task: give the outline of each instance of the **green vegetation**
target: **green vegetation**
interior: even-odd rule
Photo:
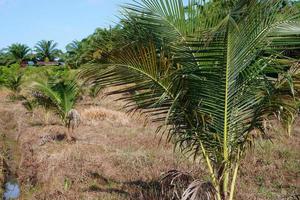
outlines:
[[[16,43],[17,44],[13,44],[7,48],[6,58],[7,64],[12,64],[14,63],[21,64],[21,63],[29,58],[28,56],[29,56],[30,49],[27,45]]]
[[[0,66],[9,66],[12,64],[18,64],[23,66],[27,65],[28,61],[30,61],[34,63],[37,63],[37,61],[42,61],[46,62],[53,61],[57,59],[62,60],[64,56],[61,50],[60,50],[56,48],[57,44],[52,41],[49,41],[43,40],[38,42],[34,49],[34,51],[26,45],[17,43],[13,44],[8,47],[1,50],[0,53]]]
[[[112,51],[117,45],[119,41],[120,32],[123,30],[118,27],[107,29],[98,29],[91,35],[81,41],[74,41],[66,46],[66,61],[69,66],[73,68],[77,68],[84,64],[93,62],[102,63],[108,63],[107,57],[110,51]]]
[[[278,120],[286,132],[286,136],[292,136],[293,127],[299,114],[300,96],[300,28],[299,3],[283,0],[266,1],[248,0],[208,1],[190,1],[186,6],[182,0],[142,0],[124,7],[124,15],[119,25],[106,29],[98,29],[91,35],[81,41],[74,41],[66,46],[66,53],[61,52],[54,41],[43,40],[37,43],[32,54],[28,46],[21,44],[13,44],[0,52],[0,64],[6,66],[0,67],[0,85],[11,91],[16,100],[21,100],[26,109],[32,112],[37,107],[42,107],[48,112],[53,112],[60,118],[63,125],[68,128],[67,139],[71,140],[70,129],[70,117],[85,88],[91,97],[97,97],[103,88],[110,87],[110,95],[121,94],[123,100],[127,101],[126,108],[132,111],[141,110],[151,116],[152,121],[162,124],[160,128],[167,137],[167,141],[173,143],[180,152],[192,157],[196,160],[202,159],[210,176],[205,183],[196,180],[190,184],[182,195],[183,200],[195,200],[200,196],[210,195],[219,200],[233,200],[236,192],[236,186],[245,187],[237,184],[241,165],[250,147],[255,143],[255,139],[267,133],[266,122]],[[66,66],[21,68],[26,61],[39,61],[50,62],[56,60],[66,61]],[[258,174],[255,178],[259,193],[268,198],[274,198],[272,191],[264,186],[265,180],[264,176]],[[283,148],[275,150],[282,159],[292,158],[296,161],[296,156]],[[296,172],[300,168],[290,162],[283,170]],[[64,188],[67,192],[72,186],[72,182],[65,177]],[[263,162],[272,162],[267,157]],[[90,186],[96,188],[97,184]]]
[[[21,88],[23,81],[23,77],[24,73],[23,70],[20,69],[20,66],[15,64],[9,67],[1,67],[0,70],[0,85],[8,89],[13,93],[12,95],[13,97],[17,97],[21,90]]]
[[[158,3],[153,0],[142,0],[141,4],[131,5],[127,7],[126,17],[137,23],[145,29],[153,31],[154,38],[146,44],[138,42],[130,43],[123,49],[114,51],[110,56],[111,64],[104,67],[93,65],[83,70],[83,76],[94,82],[109,86],[116,85],[124,85],[112,93],[129,93],[133,91],[139,91],[125,98],[129,101],[134,100],[139,104],[128,104],[133,109],[144,109],[156,116],[155,120],[165,122],[165,126],[171,126],[167,137],[184,152],[193,155],[195,159],[201,156],[205,159],[211,177],[210,181],[216,191],[216,199],[233,199],[238,171],[245,152],[252,140],[252,130],[259,130],[263,131],[263,120],[275,115],[290,132],[291,126],[298,114],[299,102],[299,68],[298,57],[289,52],[299,48],[300,42],[299,32],[300,28],[297,10],[278,1],[267,2],[247,1],[210,2],[202,5],[192,1],[185,7],[182,0],[174,1],[168,0]],[[192,184],[183,195],[183,199],[189,199],[196,195],[203,186]],[[212,190],[208,188],[202,195]]]
[[[45,40],[39,41],[35,47],[36,56],[38,60],[49,62],[47,61],[54,61],[55,58],[59,57],[59,56],[61,53],[61,51],[56,48],[58,44],[56,43],[52,40],[48,41]]]
[[[63,123],[65,127],[70,128],[70,121],[69,116],[72,109],[74,109],[76,101],[78,100],[80,89],[78,84],[72,76],[70,80],[70,78],[60,74],[59,75],[55,74],[54,76],[45,77],[38,81],[34,81],[32,88],[33,101],[38,105],[43,107],[47,110],[52,111],[59,116]],[[67,140],[72,140],[68,129],[67,134]]]

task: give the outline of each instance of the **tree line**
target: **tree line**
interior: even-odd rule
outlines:
[[[16,43],[11,45],[6,48],[2,49],[0,52],[0,65],[2,65],[7,66],[15,63],[20,64],[30,61],[44,61],[46,62],[53,61],[58,58],[62,55],[62,51],[57,48],[57,43],[52,40],[48,41],[47,40],[43,40],[38,42],[35,46],[33,50],[26,45],[24,44]]]
[[[127,41],[133,41],[142,36],[139,34],[133,35],[129,38],[124,37],[124,32],[128,32],[137,33],[142,31],[124,20],[120,24],[109,28],[97,28],[94,33],[79,41],[75,40],[67,45],[64,51],[57,48],[58,44],[52,40],[45,40],[39,41],[32,49],[25,44],[16,43],[11,45],[4,49],[0,50],[0,66],[8,66],[15,63],[20,64],[30,61],[35,63],[39,61],[46,62],[50,62],[57,61],[64,62],[71,68],[78,68],[82,65],[89,63],[108,63],[108,56],[111,51],[125,45]],[[142,34],[145,38],[147,34]]]

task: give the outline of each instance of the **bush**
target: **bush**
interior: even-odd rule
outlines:
[[[18,64],[15,64],[8,67],[1,67],[0,70],[0,84],[1,86],[6,88],[13,92],[13,94],[14,96],[18,94],[21,90],[21,86],[23,81],[24,72],[23,68],[22,70]]]

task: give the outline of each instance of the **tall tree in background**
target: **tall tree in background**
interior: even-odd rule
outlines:
[[[103,29],[98,28],[95,32],[86,38],[80,41],[74,41],[66,46],[67,54],[67,64],[77,69],[80,65],[88,63],[107,63],[107,56],[117,42],[116,37],[118,31],[117,28]]]
[[[85,46],[84,41],[78,41],[76,40],[70,43],[66,46],[66,61],[68,65],[72,68],[77,68],[82,64],[84,63],[83,58],[83,56],[82,56],[85,50]]]
[[[36,44],[35,49],[34,49],[37,55],[37,58],[42,61],[53,61],[59,56],[61,52],[57,47],[58,44],[52,40],[48,41],[47,40],[44,40],[40,41]]]
[[[21,64],[24,61],[28,60],[30,58],[28,57],[31,50],[30,49],[27,45],[23,44],[16,43],[11,45],[6,49],[6,53],[1,55],[6,59],[6,63],[7,65],[15,63]]]
[[[294,7],[286,7],[283,0],[265,1],[249,0],[211,1],[207,2],[199,0],[189,1],[188,6],[184,5],[183,0],[141,0],[140,3],[126,5],[126,17],[145,29],[153,32],[154,38],[147,41],[128,42],[126,46],[110,53],[110,65],[91,65],[83,70],[82,75],[90,82],[110,86],[121,86],[109,94],[133,94],[124,98],[132,103],[127,104],[133,109],[143,109],[153,114],[154,120],[164,122],[168,129],[168,140],[174,142],[177,147],[196,158],[203,157],[211,178],[209,184],[192,183],[183,195],[183,199],[201,199],[205,196],[220,200],[233,199],[237,176],[240,167],[240,163],[252,138],[252,130],[263,130],[263,120],[274,114],[284,125],[289,125],[298,114],[300,85],[300,66],[299,61],[286,51],[294,51],[300,47],[300,24],[298,12]],[[214,187],[205,187],[210,184]],[[125,35],[129,38],[135,36]]]

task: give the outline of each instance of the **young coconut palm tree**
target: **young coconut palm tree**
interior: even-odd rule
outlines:
[[[45,80],[35,81],[32,88],[33,94],[36,104],[43,107],[48,110],[52,111],[59,116],[67,130],[66,135],[69,141],[73,139],[72,135],[74,128],[78,126],[80,122],[80,117],[78,112],[74,108],[75,104],[78,99],[79,95],[79,88],[78,83],[74,80],[64,80],[60,79],[60,80],[53,81],[49,80]]]
[[[253,0],[211,1],[207,2],[198,0],[189,1],[186,7],[182,0],[141,0],[140,3],[131,4],[125,7],[126,18],[133,21],[154,34],[148,43],[144,41],[129,44],[125,47],[115,51],[110,58],[112,64],[87,66],[82,72],[82,76],[92,83],[97,83],[106,86],[117,86],[124,85],[109,94],[133,94],[124,96],[125,100],[138,102],[127,104],[133,109],[143,109],[154,116],[154,120],[165,122],[168,132],[168,140],[174,142],[177,147],[196,158],[203,156],[211,179],[210,184],[198,182],[192,183],[183,195],[182,199],[204,199],[208,198],[222,200],[233,199],[237,176],[240,166],[240,162],[252,138],[252,131],[256,129],[263,131],[263,120],[275,114],[282,123],[286,124],[293,121],[298,114],[299,103],[299,60],[288,58],[285,50],[292,50],[300,47],[300,24],[299,19],[292,7],[284,7],[281,0],[263,1]],[[211,184],[214,187],[203,187]]]

